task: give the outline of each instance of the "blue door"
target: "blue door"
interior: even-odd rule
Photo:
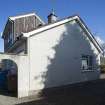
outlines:
[[[0,89],[7,89],[7,78],[8,70],[4,70],[6,71],[0,71]]]

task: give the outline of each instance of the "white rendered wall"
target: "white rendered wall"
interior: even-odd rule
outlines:
[[[20,56],[22,57],[18,57],[17,61],[18,59],[18,96],[19,98],[28,96],[29,94],[28,95],[29,89],[29,61],[27,56]]]
[[[19,98],[23,97],[28,96],[29,86],[29,70],[28,72],[29,68],[29,65],[28,67],[29,62],[28,61],[28,57],[25,55],[18,55],[8,54],[4,54],[0,53],[0,61],[1,63],[3,59],[4,61],[4,59],[12,61],[15,65],[16,64],[18,72],[17,70],[17,79],[18,77],[17,82],[18,80],[17,84],[18,88],[17,86],[18,92],[18,98]]]
[[[94,46],[92,42],[90,42],[90,41],[86,35],[86,34],[75,21],[71,21],[73,22],[66,23],[65,25],[61,25],[56,27],[37,34],[33,36],[28,39],[28,51],[30,63],[30,87],[29,85],[30,94],[34,93],[33,92],[33,91],[38,90],[45,88],[60,86],[69,84],[74,83],[86,81],[90,80],[94,80],[99,78],[99,72],[98,65],[100,62],[99,56],[100,57],[98,50],[94,47]],[[92,55],[93,57],[94,62],[93,63],[93,70],[91,71],[87,71],[83,72],[81,68],[81,58],[83,54],[88,55]]]

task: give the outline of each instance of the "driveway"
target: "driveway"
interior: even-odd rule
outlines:
[[[79,83],[74,85],[70,85],[59,88],[52,89],[52,90],[50,89],[46,91],[48,92],[44,91],[43,90],[42,99],[39,99],[35,98],[35,96],[19,99],[12,97],[8,96],[0,95],[0,105],[105,105],[105,79],[103,78],[99,79],[101,80],[90,81],[92,82]]]

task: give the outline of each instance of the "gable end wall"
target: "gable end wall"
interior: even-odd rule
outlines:
[[[29,87],[30,94],[33,94],[33,91],[51,87],[56,87],[69,84],[74,83],[92,80],[98,79],[99,77],[100,72],[98,66],[100,63],[100,55],[98,51],[91,41],[89,39],[86,34],[76,21],[72,21],[70,22],[48,30],[28,38],[28,51],[30,63],[30,89]],[[83,54],[86,55],[92,55],[93,57],[93,69],[90,71],[82,71],[81,66],[81,58]]]

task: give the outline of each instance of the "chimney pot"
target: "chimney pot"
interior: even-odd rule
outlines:
[[[53,10],[52,13],[51,12],[48,16],[48,23],[53,23],[57,21],[57,17],[54,12]]]

